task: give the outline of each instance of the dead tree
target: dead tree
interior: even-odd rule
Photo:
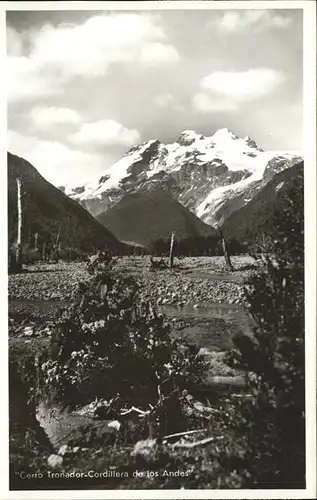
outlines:
[[[226,263],[227,268],[231,271],[233,271],[233,267],[231,261],[231,260],[227,247],[223,234],[221,230],[219,230],[221,242],[222,247]]]
[[[16,180],[17,184],[17,199],[18,221],[17,236],[16,259],[16,265],[17,269],[21,269],[22,267],[22,223],[23,225],[22,216],[22,183],[21,178],[17,178]]]
[[[133,259],[135,262],[136,258],[137,250],[137,245],[134,245],[133,252]]]
[[[38,239],[39,235],[37,231],[34,236],[34,247],[35,251],[38,251],[39,249],[38,243]]]
[[[60,242],[60,230],[59,230],[56,237],[55,248],[56,250],[60,250],[61,243]]]
[[[44,241],[43,243],[42,252],[42,261],[45,263],[49,263],[51,250],[50,244],[48,242]]]
[[[169,262],[169,266],[171,270],[173,267],[174,252],[175,240],[175,235],[173,231],[171,235],[170,245]]]

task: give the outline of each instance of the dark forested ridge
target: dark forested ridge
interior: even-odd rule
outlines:
[[[44,179],[39,173],[29,162],[8,152],[8,223],[9,243],[13,243],[16,239],[17,225],[17,194],[16,177],[22,178],[23,205],[23,243],[30,243],[37,231],[38,235],[47,241],[55,241],[56,235],[60,232],[60,240],[63,245],[89,251],[96,247],[103,248],[119,249],[121,244],[114,235],[103,226],[80,205]]]
[[[152,242],[161,239],[168,239],[173,231],[176,233],[176,238],[182,240],[189,238],[215,235],[216,231],[213,227],[203,222],[185,207],[169,195],[161,191],[154,192],[144,192],[127,195],[112,208],[97,217],[97,219],[109,229],[119,239],[125,241],[132,241],[144,245],[148,245]]]
[[[224,222],[222,228],[225,235],[229,238],[236,238],[242,241],[247,241],[250,243],[254,241],[263,233],[271,234],[274,230],[274,220],[278,214],[282,215],[283,210],[288,197],[287,194],[293,185],[300,184],[303,189],[304,163],[301,162],[279,173],[246,205],[229,216]]]

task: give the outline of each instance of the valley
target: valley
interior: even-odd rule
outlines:
[[[52,497],[93,497],[126,497],[120,490],[127,490],[130,498],[154,497],[189,498],[231,496],[278,497],[280,492],[307,499],[314,484],[310,426],[312,418],[304,413],[315,396],[307,392],[313,381],[306,369],[314,366],[313,317],[309,310],[314,301],[311,233],[314,167],[309,160],[315,138],[305,109],[315,85],[306,71],[306,36],[313,33],[314,12],[306,1],[274,7],[246,2],[201,2],[137,3],[102,2],[98,5],[66,5],[35,8],[33,4],[4,9],[6,90],[4,159],[6,228],[5,293],[7,346],[2,350],[5,357],[5,416],[4,437],[3,498],[39,498],[44,490]]]
[[[87,466],[87,451],[92,457],[93,467],[114,468],[118,474],[140,467],[152,468],[158,478],[161,471],[198,460],[197,475],[187,483],[198,485],[201,476],[213,474],[212,482],[219,482],[212,472],[215,459],[226,454],[228,446],[233,447],[233,456],[247,457],[248,450],[243,440],[235,444],[237,416],[243,422],[239,404],[247,406],[258,396],[252,380],[258,370],[276,370],[265,350],[258,350],[258,315],[267,314],[262,307],[271,297],[264,287],[277,258],[288,280],[290,263],[296,262],[300,274],[302,253],[294,246],[279,247],[276,242],[285,242],[290,218],[300,245],[303,233],[301,212],[302,208],[303,164],[297,155],[272,156],[261,151],[250,138],[240,139],[226,129],[207,139],[194,133],[183,133],[176,146],[165,149],[155,141],[129,151],[121,165],[117,165],[99,180],[97,198],[85,199],[89,188],[66,194],[44,180],[30,163],[13,155],[8,156],[9,188],[9,250],[14,259],[17,228],[22,237],[20,269],[9,268],[8,292],[9,314],[10,406],[12,470],[11,481],[15,488],[21,487],[14,470],[32,453],[34,462],[70,474],[71,470],[82,471]],[[127,473],[127,482],[100,482],[102,489],[140,487],[140,483]],[[206,149],[204,165],[195,151],[192,163],[186,163],[192,153],[187,149],[198,145]],[[175,487],[173,475],[158,480],[159,488]],[[75,486],[71,478],[62,484],[57,477],[52,488]],[[84,489],[97,486],[95,480],[75,483]],[[18,176],[24,188],[22,204],[17,195]],[[229,464],[229,478],[235,485],[235,473]],[[283,290],[287,279],[281,274],[278,279]],[[193,446],[198,448],[191,457],[185,451]],[[54,247],[54,252],[45,253],[47,243]],[[166,172],[159,169],[165,160]],[[259,298],[251,291],[257,287]],[[160,154],[160,163],[152,156]],[[156,454],[163,452],[163,462]],[[246,150],[249,160],[243,163]],[[25,444],[26,434],[32,440]],[[294,203],[299,203],[294,215]]]
[[[226,270],[223,257],[196,257],[180,259],[175,259],[175,266],[174,270],[149,271],[149,257],[125,257],[119,258],[115,267],[115,271],[134,276],[140,284],[140,300],[149,300],[158,308],[166,307],[167,315],[171,316],[170,310],[174,311],[174,317],[183,316],[184,306],[191,308],[197,316],[202,309],[214,304],[221,304],[236,307],[243,306],[244,302],[243,293],[243,283],[256,269],[255,260],[247,256],[240,256],[231,258],[235,271],[229,274]],[[59,308],[70,303],[78,282],[89,278],[86,262],[75,262],[67,263],[62,261],[56,264],[44,264],[40,263],[26,266],[23,273],[10,275],[8,287],[10,336],[14,337],[30,326],[27,319],[29,315],[32,319],[31,325],[35,322],[40,324],[53,319],[56,312]],[[17,318],[22,319],[20,324]]]

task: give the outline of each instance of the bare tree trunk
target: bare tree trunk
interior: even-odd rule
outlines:
[[[56,237],[56,241],[55,246],[56,250],[59,250],[60,248],[60,230],[59,230]]]
[[[221,230],[220,229],[220,234],[221,242],[225,259],[227,267],[229,270],[233,271],[233,268],[228,250],[227,251],[227,246]]]
[[[169,266],[171,270],[173,267],[174,251],[175,239],[175,235],[173,231],[172,233],[170,243],[169,261]]]
[[[46,243],[44,240],[42,250],[42,260],[45,264],[46,260]]]
[[[38,237],[39,235],[37,231],[34,236],[34,248],[37,252],[39,248],[38,245]]]
[[[17,178],[16,180],[17,184],[17,198],[18,220],[17,241],[16,256],[16,263],[17,269],[21,269],[22,267],[22,191],[21,178]]]

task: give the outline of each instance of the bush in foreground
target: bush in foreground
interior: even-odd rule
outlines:
[[[139,302],[138,289],[134,278],[113,273],[106,268],[102,271],[99,265],[99,271],[87,282],[79,284],[72,306],[62,311],[56,324],[48,355],[41,359],[41,391],[63,403],[73,407],[87,404],[96,398],[109,400],[115,398],[120,401],[120,406],[137,404],[144,408],[155,405],[162,399],[174,396],[185,388],[196,384],[205,376],[206,365],[198,356],[198,348],[188,345],[181,345],[180,342],[170,337],[170,328],[163,315],[158,315],[150,303]],[[171,428],[181,424],[170,414],[166,427]]]
[[[282,212],[277,213],[273,225],[275,233],[265,240],[269,245],[259,244],[264,264],[262,273],[252,278],[246,289],[246,293],[250,311],[257,326],[254,331],[254,338],[242,337],[236,339],[237,350],[234,354],[234,365],[245,369],[248,374],[248,387],[252,397],[250,401],[241,403],[236,409],[232,425],[237,437],[236,443],[241,442],[244,452],[239,461],[239,467],[245,487],[270,488],[305,488],[305,372],[304,315],[304,222],[303,178],[296,179],[286,192]],[[231,457],[236,454],[233,450]]]

